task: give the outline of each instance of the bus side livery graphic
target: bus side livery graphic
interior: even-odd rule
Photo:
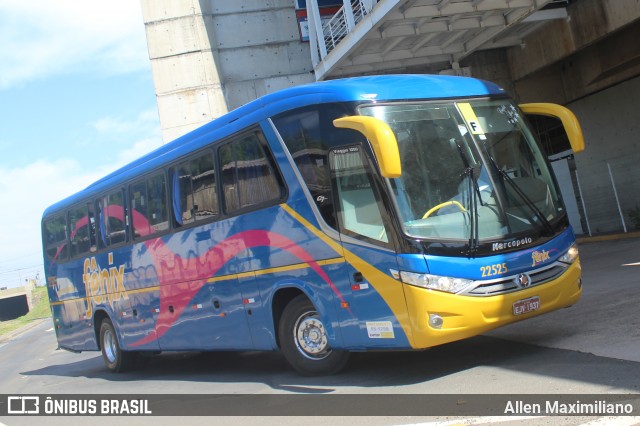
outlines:
[[[160,239],[148,241],[144,243],[152,258],[156,260],[171,257],[180,262],[182,270],[195,270],[195,264],[199,264],[202,277],[213,277],[228,262],[244,250],[260,246],[277,248],[287,251],[314,270],[333,291],[347,311],[350,311],[348,305],[335,285],[311,255],[291,240],[277,233],[260,230],[247,230],[231,236],[215,245],[206,253],[196,258],[183,259],[171,251]],[[83,277],[88,303],[88,316],[92,315],[92,306],[106,302],[113,308],[114,302],[123,299],[128,299],[127,290],[124,286],[125,265],[113,266],[113,253],[109,253],[109,268],[101,268],[98,264],[95,256],[84,260]],[[195,295],[210,278],[203,278],[187,293],[180,293],[179,298],[172,294],[172,287],[167,284],[168,278],[161,274],[157,278],[160,291],[160,314],[156,327],[157,336],[145,338],[130,345],[139,346],[163,335],[176,320]],[[88,225],[88,217],[78,220],[76,228]],[[120,214],[124,210],[110,206],[109,214]],[[176,316],[166,316],[169,305],[173,306]],[[134,209],[140,223],[149,222]],[[311,225],[307,223],[306,226],[311,230]],[[77,228],[71,234],[75,235]],[[202,265],[207,265],[203,271]]]
[[[345,300],[334,284],[318,264],[312,256],[292,241],[281,235],[268,231],[251,230],[241,232],[220,242],[199,258],[179,259],[178,261],[185,262],[184,269],[195,269],[194,263],[198,262],[202,265],[209,265],[202,274],[213,277],[221,267],[239,253],[250,248],[264,246],[279,248],[287,251],[311,267],[327,284],[343,304]],[[210,278],[201,279],[185,293],[174,294],[172,285],[163,285],[165,278],[160,275],[158,279],[160,283],[160,313],[155,328],[157,336],[150,335],[145,338],[131,344],[131,346],[140,346],[160,337],[169,330],[178,317],[189,304],[195,295]],[[159,258],[171,253],[165,244],[148,244],[148,248],[153,258]],[[169,315],[169,305],[173,306],[176,315]],[[217,260],[208,263],[207,259],[212,257]]]

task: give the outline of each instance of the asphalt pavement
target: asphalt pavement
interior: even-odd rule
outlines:
[[[302,377],[293,372],[279,353],[262,352],[197,354],[193,353],[168,354],[151,359],[137,371],[125,374],[112,374],[107,371],[98,352],[75,354],[57,349],[52,323],[46,319],[0,344],[0,393],[7,394],[305,394],[385,394],[390,395],[421,394],[636,394],[640,393],[640,322],[638,312],[640,297],[640,238],[579,244],[583,272],[583,297],[576,305],[499,329],[484,335],[419,352],[386,352],[354,354],[346,371],[340,375],[325,377]],[[367,426],[401,424],[451,425],[453,421],[461,424],[588,425],[628,425],[640,423],[640,418],[543,417],[522,419],[486,418],[458,419],[452,418],[364,416],[360,417],[323,417],[332,413],[328,407],[317,407],[317,413],[308,417],[188,418],[189,424],[223,424],[243,422],[282,426],[286,424],[358,424]],[[141,418],[137,419],[91,418],[93,424],[174,424],[169,418]],[[35,419],[7,417],[0,419],[6,426],[41,424]],[[49,426],[81,423],[79,418],[69,419],[47,418]]]

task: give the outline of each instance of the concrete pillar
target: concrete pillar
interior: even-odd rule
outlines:
[[[169,2],[159,2],[155,0],[141,0],[164,140],[166,142],[261,96],[287,87],[315,81],[308,43],[301,42],[293,2],[289,0],[245,0],[238,2],[215,0],[176,0]]]
[[[197,0],[177,0],[169,2],[160,2],[153,0],[141,0],[144,20],[162,130],[163,140],[167,142],[227,112],[227,105],[224,94],[224,82],[218,67],[217,53],[212,15],[201,7],[201,2]]]

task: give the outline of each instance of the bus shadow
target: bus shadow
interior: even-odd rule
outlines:
[[[212,389],[196,383],[222,384],[247,383],[264,384],[275,390],[297,393],[331,393],[337,389],[409,386],[429,382],[438,384],[459,373],[478,368],[474,376],[479,380],[448,382],[432,389],[435,393],[446,388],[448,392],[473,393],[505,393],[515,389],[519,392],[544,392],[549,377],[633,391],[640,390],[638,363],[607,358],[568,350],[548,348],[484,336],[480,336],[419,352],[385,352],[353,353],[346,370],[337,375],[320,377],[304,377],[294,372],[278,352],[169,353],[144,359],[138,369],[128,373],[114,374],[107,371],[99,355],[85,360],[67,364],[52,365],[36,370],[20,373],[27,376],[52,376],[97,378],[112,382],[141,382],[170,381],[194,383],[189,392],[209,393]],[[499,370],[508,370],[517,376],[505,383],[505,373]],[[514,385],[513,380],[522,380],[522,386]],[[215,390],[224,392],[224,387]]]

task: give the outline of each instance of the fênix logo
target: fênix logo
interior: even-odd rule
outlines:
[[[541,251],[536,251],[532,252],[532,262],[533,260],[532,267],[538,266],[537,265],[545,262],[550,259],[550,254],[547,250],[543,250]]]
[[[7,405],[7,414],[40,414],[40,401],[38,396],[8,396]]]
[[[83,280],[86,290],[88,305],[88,311],[87,315],[91,317],[92,308],[92,304],[96,304],[109,303],[113,309],[115,302],[129,298],[124,286],[124,280],[125,264],[114,266],[114,262],[113,253],[108,253],[108,268],[101,268],[95,256],[84,260],[84,269]]]

